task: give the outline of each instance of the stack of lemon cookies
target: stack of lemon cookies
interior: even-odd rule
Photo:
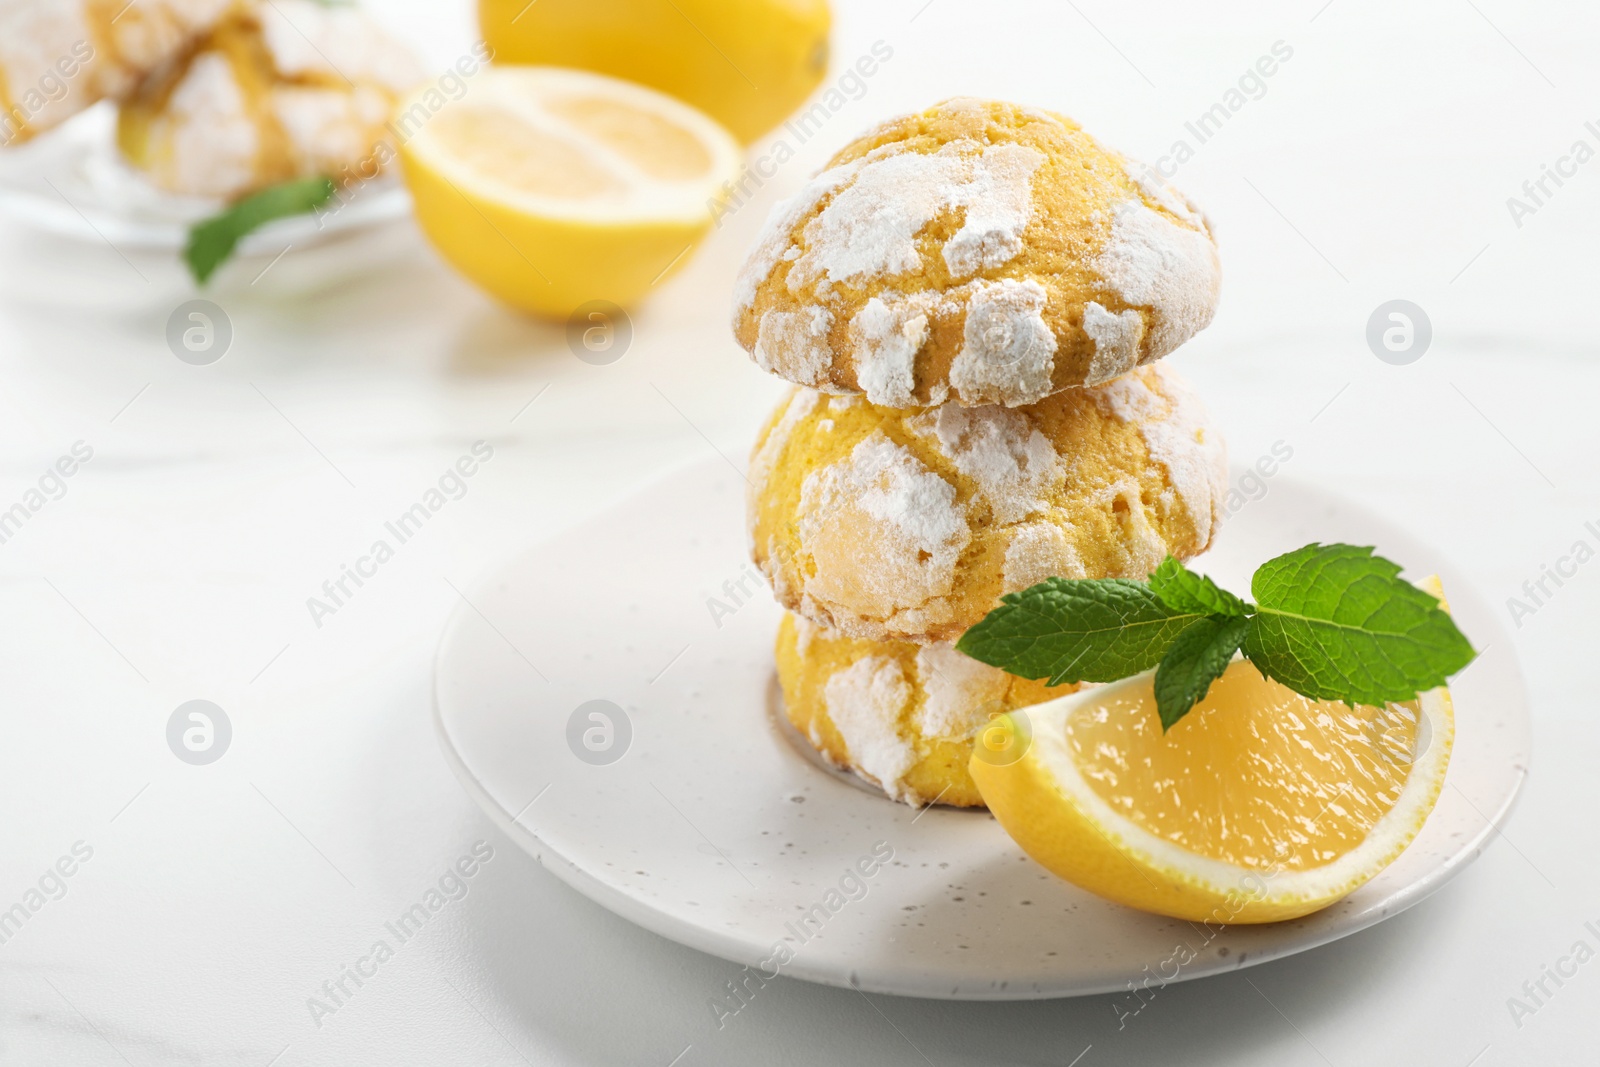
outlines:
[[[1009,593],[1048,578],[1146,577],[1168,553],[1184,560],[1205,550],[1216,532],[1227,482],[1224,448],[1197,399],[1173,372],[1155,362],[1210,323],[1221,279],[1209,223],[1183,196],[1058,114],[1003,103],[960,98],[879,126],[847,146],[796,196],[776,206],[737,283],[735,335],[761,367],[796,384],[764,428],[753,453],[749,518],[754,559],[788,613],[778,635],[777,659],[787,718],[822,754],[910,804],[982,805],[967,768],[975,737],[992,715],[1072,691],[1013,677],[956,652],[953,642]]]

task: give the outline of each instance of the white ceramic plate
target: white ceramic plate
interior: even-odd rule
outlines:
[[[182,251],[191,225],[217,213],[224,205],[218,201],[178,196],[155,188],[122,160],[115,146],[115,109],[102,103],[21,146],[0,152],[0,209],[10,219],[60,237],[96,243],[108,242],[121,251]],[[307,215],[278,220],[244,239],[240,256],[275,255],[288,245],[302,247],[405,217],[410,212],[410,198],[396,178],[386,176],[363,187],[346,205],[319,218]]]
[[[730,465],[714,460],[682,470],[589,523],[521,557],[472,590],[444,633],[436,666],[436,716],[443,750],[468,791],[505,832],[581,893],[662,936],[736,962],[819,982],[895,994],[964,999],[1026,999],[1125,990],[1130,981],[1190,979],[1312,948],[1394,915],[1435,891],[1479,853],[1508,813],[1527,768],[1529,741],[1525,697],[1511,647],[1493,612],[1437,554],[1372,512],[1281,476],[1229,521],[1217,547],[1196,565],[1239,591],[1256,563],[1312,540],[1370,543],[1408,565],[1411,577],[1438,571],[1463,627],[1486,653],[1453,684],[1458,734],[1443,797],[1414,844],[1376,879],[1336,905],[1299,921],[1215,931],[1117,906],[1062,882],[1025,857],[988,814],[937,807],[919,812],[825,772],[800,753],[774,722],[772,640],[781,611],[746,561],[742,478]],[[871,876],[847,875],[861,861]],[[732,611],[711,610],[713,596]]]

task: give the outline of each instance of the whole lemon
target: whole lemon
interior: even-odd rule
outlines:
[[[533,0],[479,0],[479,16],[484,39],[499,63],[552,65],[588,69],[651,86],[687,102],[713,116],[747,144],[783,121],[811,93],[826,72],[831,15],[827,0]]]

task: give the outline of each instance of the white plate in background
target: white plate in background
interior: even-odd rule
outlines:
[[[12,220],[60,237],[95,243],[108,242],[121,251],[182,251],[191,226],[223,209],[221,201],[174,195],[154,187],[122,160],[115,143],[116,111],[105,102],[17,147],[0,150],[0,211]],[[410,213],[410,198],[403,185],[391,174],[357,188],[349,202],[318,217],[305,215],[275,221],[246,238],[241,245],[241,256],[273,255],[290,245],[302,247],[403,218]]]

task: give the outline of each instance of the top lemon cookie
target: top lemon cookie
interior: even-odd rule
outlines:
[[[735,336],[763,368],[795,383],[837,393],[864,393],[875,405],[913,407],[943,403],[1025,405],[1067,388],[1106,382],[1172,351],[1211,321],[1220,288],[1220,268],[1210,227],[1200,211],[1150,170],[1104,147],[1066,117],[1001,102],[956,97],[924,112],[887,122],[849,144],[797,195],[776,205],[735,286]]]

